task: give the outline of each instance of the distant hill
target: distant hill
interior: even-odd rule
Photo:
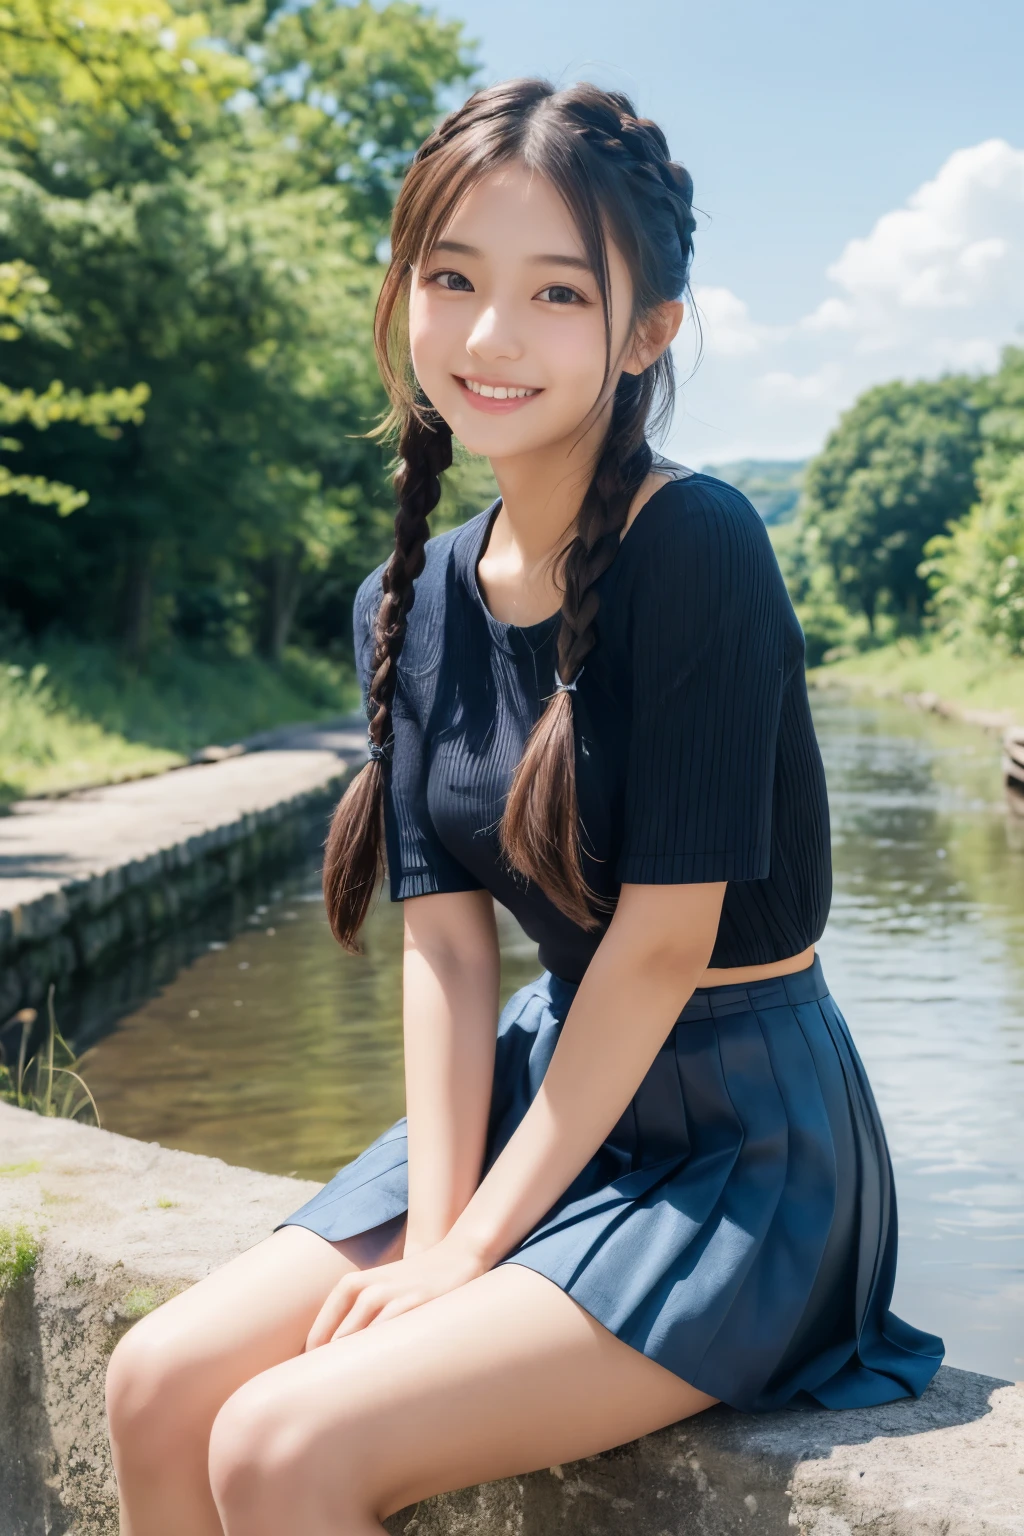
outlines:
[[[798,501],[807,460],[794,461],[745,459],[723,464],[702,466],[703,472],[730,483],[745,494],[768,525],[784,523],[792,517]]]

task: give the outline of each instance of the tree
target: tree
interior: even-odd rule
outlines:
[[[967,511],[975,497],[974,465],[981,445],[973,381],[952,375],[935,382],[893,383],[867,390],[842,417],[820,455],[807,466],[801,521],[806,528],[816,530],[821,558],[829,564],[839,597],[851,609],[863,614],[872,633],[880,610],[888,610],[900,630],[917,631],[929,590],[918,570],[926,542]]]
[[[980,427],[983,449],[978,464],[978,500],[966,516],[927,544],[920,572],[932,586],[934,611],[942,634],[964,649],[990,649],[993,643],[1006,654],[1024,655],[1024,348],[1007,348],[999,372],[979,384],[975,400],[983,411]]]
[[[364,437],[385,405],[370,346],[372,310],[381,273],[377,252],[393,193],[413,148],[439,112],[440,93],[466,78],[472,67],[458,29],[409,4],[345,6],[322,0],[301,8],[227,3],[206,14],[142,0],[93,0],[99,23],[82,38],[83,0],[21,0],[0,17],[16,15],[17,39],[0,67],[0,260],[24,260],[46,276],[74,344],[59,356],[61,377],[82,395],[140,378],[152,389],[144,420],[127,422],[119,438],[75,436],[61,421],[24,445],[24,471],[86,489],[91,499],[73,518],[13,516],[4,520],[0,598],[36,631],[58,621],[88,635],[117,637],[139,659],[164,635],[250,642],[277,657],[306,611],[315,614],[319,639],[331,640],[323,591],[332,592],[334,636],[343,636],[357,575],[387,548],[391,499],[382,452]],[[44,391],[56,370],[55,339],[26,335],[8,350],[10,388]]]
[[[26,424],[42,432],[58,422],[77,422],[114,440],[121,435],[118,423],[140,424],[150,388],[144,384],[84,395],[79,389],[67,390],[61,381],[51,380],[43,392],[25,388],[15,391],[0,381],[0,424],[7,426]],[[20,261],[0,264],[0,340],[8,343],[20,340],[28,333],[65,345],[69,342],[49,295],[48,283],[33,268]],[[52,506],[60,517],[66,516],[88,501],[88,493],[39,474],[17,474],[0,461],[0,501],[11,496],[20,496],[38,506]],[[22,452],[22,439],[0,436],[0,451],[10,454]]]

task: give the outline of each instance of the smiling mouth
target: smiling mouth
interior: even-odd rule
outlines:
[[[507,400],[529,398],[541,392],[537,389],[514,385],[492,385],[461,377],[459,382],[466,390],[476,395],[497,400]]]

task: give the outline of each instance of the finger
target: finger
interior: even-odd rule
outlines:
[[[423,1304],[427,1297],[422,1295],[407,1294],[401,1297],[395,1297],[379,1311],[368,1326],[372,1326],[414,1309]]]
[[[368,1290],[363,1292],[351,1308],[339,1326],[335,1328],[332,1338],[336,1339],[360,1331],[370,1323],[387,1300],[387,1296],[376,1291]]]
[[[344,1319],[359,1295],[363,1276],[345,1276],[327,1296],[307,1336],[306,1350],[314,1349],[330,1341],[336,1328]]]

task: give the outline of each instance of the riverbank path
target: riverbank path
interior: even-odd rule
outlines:
[[[0,821],[0,972],[26,947],[54,940],[77,915],[101,913],[128,888],[143,888],[160,875],[189,866],[299,812],[305,804],[325,802],[342,788],[348,772],[366,760],[366,726],[362,716],[352,715],[321,725],[281,728],[228,748],[207,748],[202,761],[155,776],[74,792],[58,797],[18,802]],[[0,1003],[9,1000],[6,989],[0,976]]]

